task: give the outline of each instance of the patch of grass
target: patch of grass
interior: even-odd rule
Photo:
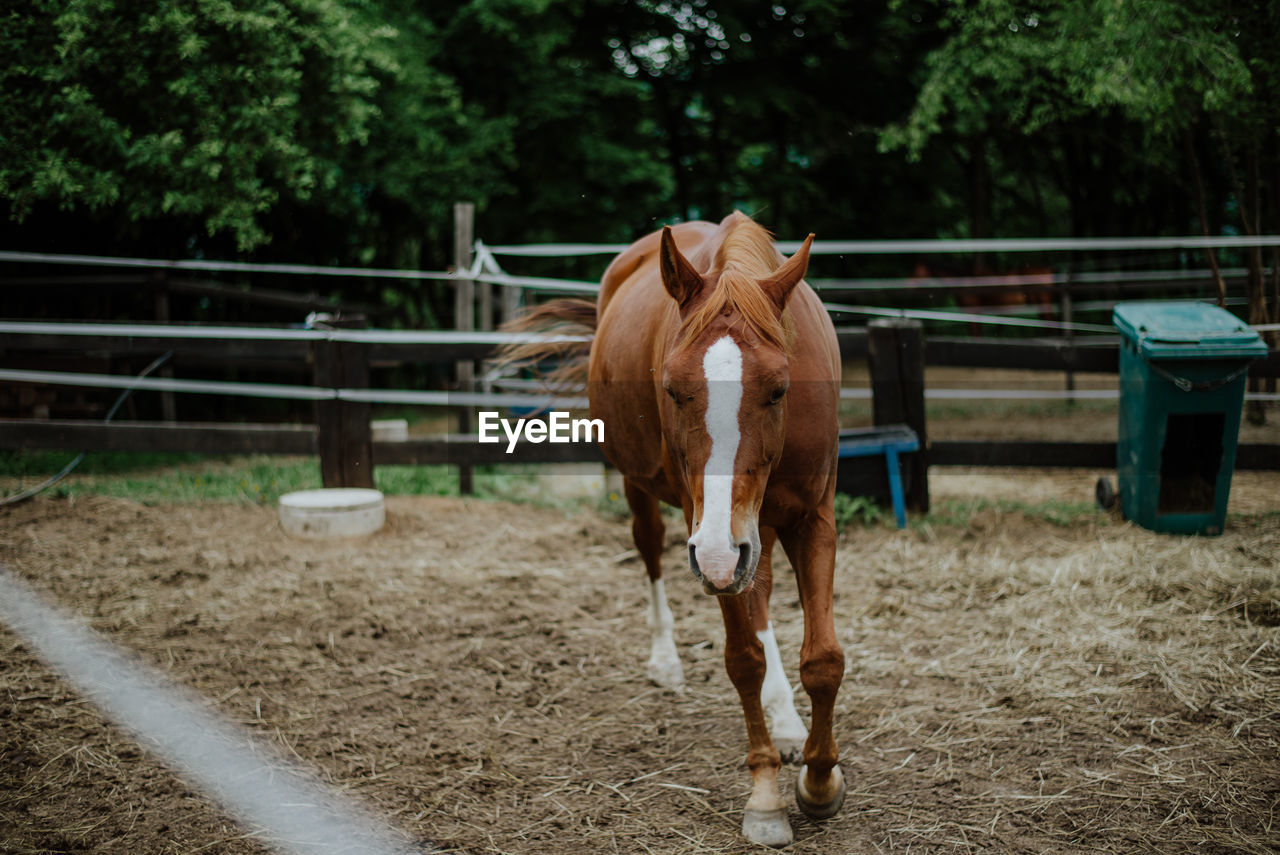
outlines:
[[[68,496],[101,495],[130,499],[145,504],[201,502],[274,503],[285,493],[323,487],[319,465],[315,457],[245,456],[219,456],[133,452],[92,452],[65,478],[50,488],[51,495]],[[374,476],[380,490],[389,495],[426,495],[459,496],[458,468],[446,465],[414,466],[379,466]],[[14,494],[53,475],[74,458],[74,452],[7,452],[0,456],[0,497]],[[534,476],[523,467],[492,466],[476,468],[474,482],[477,498],[511,498],[523,484],[531,483]]]
[[[1002,513],[1019,513],[1029,518],[1042,520],[1058,526],[1070,526],[1086,521],[1092,521],[1105,525],[1111,521],[1110,515],[1099,511],[1095,504],[1089,501],[1068,501],[1064,500],[1036,503],[1002,499],[949,499],[932,502],[929,514],[912,522],[913,527],[928,525],[962,528],[968,528],[978,514],[991,511]]]
[[[395,465],[376,467],[375,478],[379,490],[389,495],[421,495],[460,496],[459,472],[456,466],[444,465]],[[512,466],[479,466],[473,470],[474,497],[482,499],[509,499],[533,482],[535,476],[530,467]]]
[[[928,526],[969,528],[979,514],[992,511],[1003,514],[1014,513],[1062,527],[1084,524],[1107,526],[1121,520],[1117,513],[1100,511],[1092,501],[1075,501],[1025,502],[1016,500],[971,498],[973,499],[949,499],[933,502],[929,514],[923,517],[910,518],[912,527],[918,529]],[[1260,513],[1246,513],[1228,512],[1227,523],[1259,523],[1280,517],[1280,510],[1272,510]]]
[[[195,458],[194,463],[186,460],[168,462],[140,461],[138,466],[130,469],[123,460],[116,460],[107,471],[83,465],[50,489],[53,494],[62,496],[103,495],[125,498],[147,504],[175,502],[227,502],[260,503],[274,502],[285,492],[321,487],[319,463],[311,458],[281,458],[256,456],[244,458]],[[5,493],[17,492],[5,483]],[[94,455],[88,455],[84,463],[89,463]]]
[[[195,453],[127,452],[101,451],[87,453],[75,471],[81,474],[93,475],[140,471],[209,460],[211,456]],[[25,451],[3,450],[0,454],[0,477],[21,477],[38,480],[52,476],[78,455],[76,451]]]
[[[425,466],[396,465],[377,467],[375,471],[375,482],[382,492],[392,495],[436,495],[443,496],[459,494],[459,482],[458,473],[455,468],[441,465]],[[484,487],[485,479],[477,478],[477,487]]]
[[[631,510],[621,490],[609,490],[593,504],[594,509],[605,516],[618,521],[630,520]]]

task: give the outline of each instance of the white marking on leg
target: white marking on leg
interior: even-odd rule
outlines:
[[[699,571],[716,588],[725,588],[734,580],[740,553],[732,535],[732,486],[734,465],[740,440],[739,413],[742,396],[742,354],[737,344],[727,335],[713,343],[704,354],[703,368],[709,394],[705,422],[711,441],[711,450],[704,469],[702,515],[689,543],[694,549]]]
[[[766,663],[766,671],[761,690],[761,700],[768,722],[771,738],[786,762],[799,762],[808,732],[795,708],[793,691],[786,677],[772,624],[770,622],[766,629],[756,634],[763,644]]]
[[[673,615],[668,606],[663,579],[657,579],[650,582],[648,622],[651,629],[651,650],[647,672],[651,681],[664,688],[677,689],[684,685],[683,671],[673,639]]]
[[[757,844],[778,848],[786,846],[793,842],[793,833],[788,819],[786,805],[782,798],[777,782],[777,768],[762,768],[753,773],[753,790],[744,810],[742,829],[744,836]]]

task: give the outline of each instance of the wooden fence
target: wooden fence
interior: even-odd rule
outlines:
[[[225,391],[314,401],[315,417],[311,424],[257,424],[17,419],[0,419],[0,449],[140,450],[189,452],[318,455],[326,486],[373,486],[375,466],[390,464],[452,464],[465,471],[476,465],[603,461],[599,451],[590,444],[521,444],[509,455],[502,444],[481,444],[469,433],[396,442],[374,441],[369,423],[374,400],[427,401],[370,387],[371,366],[470,362],[487,357],[504,337],[503,333],[401,333],[352,329],[338,322],[326,330],[279,330],[166,326],[132,327],[126,336],[106,325],[0,323],[0,367],[23,355],[22,363],[55,355],[93,354],[110,359],[151,357],[164,352],[227,364],[308,366],[312,383],[308,386],[229,385]],[[869,360],[874,424],[909,423],[922,439],[921,451],[904,457],[908,505],[927,510],[929,466],[1000,466],[1114,468],[1116,448],[1111,442],[981,441],[929,440],[925,411],[924,365],[1034,369],[1049,372],[1117,372],[1117,348],[1114,341],[925,339],[917,321],[888,319],[838,331],[844,357]],[[883,464],[862,460],[842,466],[842,486],[851,493],[883,496],[886,491]],[[1238,447],[1237,469],[1280,470],[1280,444],[1251,444]],[[491,398],[439,392],[431,402],[458,410]],[[1251,377],[1280,377],[1280,354],[1275,352],[1251,366]],[[130,385],[128,376],[111,375],[118,386]],[[204,391],[222,391],[224,384],[210,383]],[[51,378],[31,371],[32,382]]]
[[[110,373],[169,352],[182,367],[235,368],[298,380],[297,386],[174,381],[172,362],[141,387],[160,391],[162,421],[0,418],[0,448],[165,451],[318,455],[327,486],[371,486],[378,464],[444,464],[459,466],[464,493],[474,465],[602,461],[593,444],[521,444],[509,455],[503,444],[478,444],[468,420],[478,401],[497,409],[504,398],[473,395],[476,362],[489,356],[504,337],[491,328],[515,312],[524,289],[587,294],[593,283],[507,275],[495,256],[561,256],[599,254],[619,247],[587,246],[486,247],[474,239],[474,206],[456,205],[453,272],[310,268],[294,265],[105,258],[0,252],[0,261],[21,264],[22,273],[3,277],[6,289],[102,286],[154,291],[156,324],[122,329],[120,325],[0,323],[0,390],[31,390],[41,383],[78,383],[53,371],[83,372],[84,385],[128,387],[129,377]],[[1059,466],[1110,469],[1116,464],[1114,442],[962,441],[929,438],[924,366],[1028,369],[1062,374],[1068,391],[1077,372],[1117,373],[1117,345],[1114,336],[1075,335],[1080,330],[1107,332],[1108,326],[1071,324],[1073,313],[1107,310],[1112,302],[1148,290],[1191,296],[1211,287],[1205,271],[1087,272],[1073,265],[1052,279],[1061,323],[1045,323],[1039,339],[925,337],[917,317],[937,316],[929,295],[992,285],[976,277],[946,280],[889,279],[813,280],[827,299],[851,299],[852,304],[832,307],[838,319],[901,313],[905,315],[837,329],[844,358],[868,361],[874,424],[909,423],[921,439],[921,451],[903,457],[909,505],[927,510],[929,466]],[[374,277],[395,280],[447,280],[454,291],[454,331],[397,332],[351,328],[357,313],[376,318],[379,307],[335,304],[310,292],[241,288],[200,277],[219,272],[234,275]],[[1135,251],[1180,252],[1280,244],[1280,235],[1257,238],[1145,238],[1141,239],[834,242],[814,246],[814,253],[909,256],[913,253]],[[286,397],[313,403],[311,423],[253,424],[176,421],[173,395],[187,391]],[[294,312],[337,311],[323,330],[169,325],[169,294],[235,301]],[[444,405],[457,415],[457,434],[397,442],[375,441],[369,424],[374,402]],[[429,363],[453,378],[455,392],[419,393],[372,389],[376,369]],[[841,466],[841,486],[851,493],[885,496],[884,463],[864,458]],[[1237,468],[1280,471],[1280,444],[1251,444],[1238,447]],[[40,278],[29,272],[41,263],[75,271],[86,266],[124,271],[91,278],[79,273]],[[1280,377],[1280,354],[1274,351],[1251,367],[1250,377]],[[986,324],[1035,322],[988,316]],[[1243,271],[1225,271],[1229,281],[1243,280]]]

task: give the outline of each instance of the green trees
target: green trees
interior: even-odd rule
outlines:
[[[0,195],[5,209],[0,241],[8,247],[271,258],[367,264],[444,266],[453,201],[478,202],[480,235],[490,241],[627,239],[661,221],[748,209],[783,236],[882,237],[1274,231],[1280,226],[1279,6],[1266,0],[889,0],[432,0],[243,0],[139,0],[34,0],[0,15]]]
[[[251,0],[247,3],[92,0],[40,0],[32,7],[6,12],[0,48],[17,61],[0,69],[0,187],[10,220],[0,230],[7,244],[180,255],[193,252],[326,261],[443,266],[449,205],[459,198],[479,202],[481,233],[490,240],[626,239],[662,220],[722,214],[736,204],[757,212],[783,235],[815,227],[827,234],[893,233],[910,222],[914,208],[907,204],[885,217],[889,172],[907,173],[906,164],[872,168],[876,129],[908,95],[905,80],[884,71],[915,49],[891,13],[871,2],[854,9],[827,2],[794,9],[768,3],[736,4],[718,12],[707,0],[442,0],[428,4],[389,0],[357,5],[336,0]]]
[[[1041,208],[1053,205],[1045,196],[1060,196],[1067,211],[1056,227],[1074,235],[1186,230],[1190,193],[1168,200],[1163,184],[1189,178],[1183,162],[1183,136],[1202,113],[1238,102],[1249,94],[1249,73],[1227,28],[1230,21],[1221,4],[1160,0],[1138,2],[1053,0],[1033,6],[1011,0],[977,0],[971,3],[937,3],[937,26],[947,37],[925,60],[919,90],[909,115],[888,127],[881,140],[886,151],[901,149],[918,160],[930,144],[948,140],[966,151],[970,188],[969,231],[976,236],[990,236],[995,218],[990,196],[1000,192],[992,175],[1030,172]],[[1028,170],[1010,156],[1029,145],[1041,154],[1040,168]],[[1176,210],[1178,219],[1161,221],[1157,210]]]
[[[918,160],[931,146],[947,140],[969,152],[969,232],[977,237],[1010,230],[995,214],[992,196],[1000,192],[995,174],[1012,172],[1039,184],[1043,176],[1059,175],[1055,190],[1065,201],[1070,235],[1231,231],[1248,234],[1280,231],[1280,52],[1274,36],[1280,26],[1280,7],[1264,0],[1051,0],[1031,6],[1017,0],[939,1],[937,25],[947,38],[926,57],[921,85],[909,115],[885,129],[881,144]],[[1274,322],[1280,288],[1280,253],[1273,253],[1271,283],[1265,282],[1262,250],[1246,253],[1250,322]],[[1049,154],[1041,169],[1024,170],[1009,157],[1022,145]],[[1051,206],[1041,190],[1035,200],[1042,212]],[[1218,261],[1211,250],[1207,257],[1216,274]]]
[[[200,0],[183,4],[113,0],[39,0],[33,8],[6,13],[0,32],[4,54],[17,60],[0,68],[0,191],[14,220],[88,224],[101,230],[101,243],[153,244],[157,251],[181,252],[179,240],[216,251],[252,251],[272,244],[295,251],[309,240],[300,230],[329,221],[309,242],[323,244],[335,258],[370,261],[377,243],[369,232],[396,231],[399,221],[438,216],[457,192],[479,196],[498,171],[502,140],[490,121],[460,103],[456,84],[429,65],[431,41],[418,29],[401,30],[334,0]],[[464,169],[480,172],[480,180],[456,181]]]
[[[140,226],[166,218],[199,220],[210,233],[226,233],[242,251],[268,242],[260,217],[287,198],[302,199],[334,190],[341,180],[340,150],[368,137],[376,88],[377,54],[367,49],[377,33],[353,33],[350,15],[336,4],[315,0],[257,2],[244,7],[218,1],[186,5],[86,0],[58,4],[43,0],[32,15],[9,11],[4,29],[6,53],[19,59],[1,71],[5,132],[0,187],[19,219],[44,204],[65,212],[112,212],[114,220]]]

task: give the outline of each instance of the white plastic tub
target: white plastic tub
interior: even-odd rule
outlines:
[[[301,537],[318,539],[367,536],[380,530],[385,522],[385,506],[382,494],[378,490],[357,488],[328,488],[284,494],[279,501],[279,514],[282,526],[290,534]]]

